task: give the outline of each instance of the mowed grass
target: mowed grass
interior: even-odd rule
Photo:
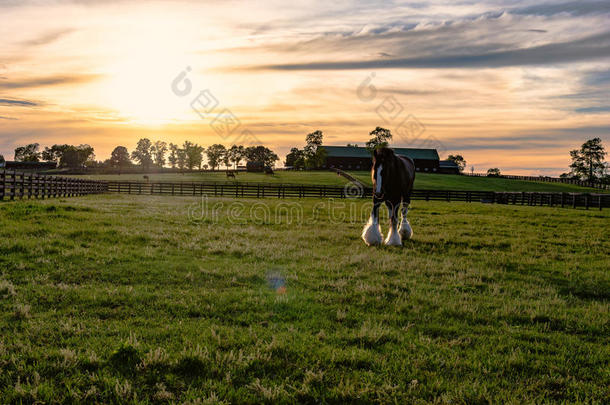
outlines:
[[[213,181],[224,182],[231,181],[257,183],[288,184],[325,185],[343,186],[348,183],[347,179],[330,171],[288,171],[278,170],[272,175],[267,175],[263,173],[254,173],[240,172],[235,179],[226,177],[225,171],[211,172],[199,172],[148,174],[94,175],[69,176],[73,177],[100,180],[127,181],[146,181],[143,176],[148,176],[150,181],[181,182],[196,182]],[[427,173],[418,172],[416,176],[415,189],[486,191],[523,191],[556,192],[588,192],[599,193],[604,191],[567,184],[526,181],[497,178],[476,177]],[[366,171],[351,172],[349,173],[365,184],[372,185],[370,172]]]
[[[129,181],[146,181],[143,176],[148,176],[150,181],[179,182],[203,182],[207,181],[228,182],[247,182],[260,183],[293,184],[334,185],[340,186],[346,184],[348,180],[334,172],[328,171],[311,171],[303,172],[276,170],[273,175],[261,173],[244,172],[240,172],[233,178],[227,178],[225,170],[223,170],[215,172],[196,172],[174,173],[129,174],[113,175],[71,175],[68,177],[74,177],[98,180]]]
[[[0,348],[0,396],[2,402],[201,403],[371,403],[610,403],[610,272],[610,212],[534,207],[415,202],[409,214],[416,235],[401,248],[366,247],[359,237],[370,204],[362,201],[209,199],[107,195],[58,200],[0,203],[0,266],[1,343]]]
[[[581,187],[576,185],[569,184],[506,179],[504,178],[480,177],[473,177],[465,175],[453,175],[419,172],[417,172],[414,187],[418,189],[445,190],[488,191],[526,191],[549,192],[580,192],[603,193],[610,192],[597,189]],[[370,172],[358,171],[349,173],[365,184],[371,185],[372,183]]]

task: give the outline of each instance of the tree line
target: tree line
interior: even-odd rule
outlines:
[[[61,145],[57,144],[40,151],[40,144],[34,143],[18,147],[14,150],[14,160],[18,162],[55,162],[59,168],[77,169],[90,168],[112,168],[120,170],[132,167],[140,167],[144,170],[155,168],[169,167],[182,170],[207,169],[217,170],[222,166],[228,169],[231,167],[235,168],[243,162],[254,162],[261,165],[272,167],[279,158],[272,150],[262,145],[246,147],[242,145],[233,145],[228,148],[221,144],[213,144],[207,148],[187,140],[181,145],[158,140],[154,142],[147,138],[143,138],[138,141],[134,150],[130,153],[126,146],[118,146],[113,149],[109,159],[102,161],[95,161],[94,148],[88,145]],[[5,159],[0,156],[1,162]]]
[[[140,167],[144,170],[166,167],[183,170],[204,169],[235,168],[243,162],[251,162],[267,167],[272,167],[279,158],[272,150],[262,145],[254,146],[233,145],[228,148],[221,144],[214,144],[206,148],[193,142],[187,141],[179,145],[158,140],[154,142],[147,138],[141,138],[131,154],[125,146],[118,146],[114,148],[109,159],[102,161],[95,161],[94,148],[87,144],[76,145],[56,144],[41,150],[38,142],[18,147],[14,151],[14,160],[20,162],[55,162],[58,168],[81,169],[91,167],[122,169],[133,167]],[[605,160],[607,153],[600,138],[594,138],[583,143],[580,148],[570,151],[572,161],[569,173],[564,173],[559,177],[593,181],[600,181],[610,183],[610,166]],[[324,165],[326,158],[326,152],[322,146],[324,134],[320,129],[306,135],[304,148],[293,147],[287,155],[284,163],[286,167],[297,169],[317,169]],[[389,129],[377,127],[369,133],[371,138],[364,145],[371,153],[375,148],[388,145],[393,137]],[[456,163],[460,172],[466,168],[466,160],[460,155],[449,155],[447,159]],[[488,169],[487,175],[495,177],[502,176],[498,168]],[[4,164],[4,157],[0,154],[0,165]],[[347,146],[357,147],[357,144],[347,144]]]

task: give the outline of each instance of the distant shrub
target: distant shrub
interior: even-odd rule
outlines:
[[[501,176],[501,172],[499,168],[489,168],[487,172],[487,177],[499,177]]]

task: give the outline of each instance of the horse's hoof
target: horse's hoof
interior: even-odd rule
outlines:
[[[379,245],[383,242],[383,238],[378,224],[373,224],[369,223],[364,227],[362,234],[362,238],[366,245],[370,246],[375,245]]]
[[[389,233],[384,243],[387,246],[402,246],[402,241],[398,233]]]
[[[403,223],[399,229],[399,234],[402,240],[407,240],[412,238],[413,236],[413,231],[409,223]]]

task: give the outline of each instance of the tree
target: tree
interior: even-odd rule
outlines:
[[[293,147],[287,155],[286,154],[285,166],[290,166],[296,169],[301,169],[305,167],[305,155],[304,151],[297,148]]]
[[[345,146],[350,147],[358,147],[358,145],[356,144],[351,144],[349,143]]]
[[[53,162],[57,163],[59,167],[65,167],[75,169],[84,167],[87,165],[91,165],[91,163],[95,157],[93,148],[86,144],[77,146],[65,144],[61,145],[56,144],[45,148],[41,155],[42,159],[49,162]]]
[[[227,151],[227,155],[229,159],[234,165],[235,169],[236,169],[239,164],[245,157],[245,147],[241,145],[232,145]]]
[[[167,153],[168,149],[167,143],[163,141],[157,141],[151,146],[151,151],[153,159],[155,165],[162,168],[165,164],[165,154]]]
[[[94,150],[91,146],[86,144],[83,144],[78,146],[68,145],[60,159],[59,163],[60,167],[77,168],[82,168],[86,166],[88,162],[93,161],[95,157]]]
[[[69,145],[58,145],[56,144],[50,147],[45,147],[44,151],[42,151],[41,156],[42,160],[49,162],[54,162],[59,164],[62,156]]]
[[[304,155],[305,165],[308,168],[318,168],[324,164],[325,156],[326,158],[325,150],[321,148],[323,141],[323,131],[317,130],[306,136],[306,145],[303,150]]]
[[[176,162],[179,169],[182,170],[186,167],[187,158],[186,151],[183,149],[179,148],[177,149],[176,150]]]
[[[580,149],[570,151],[570,155],[572,159],[571,167],[571,173],[581,178],[587,179],[590,181],[594,181],[603,176],[605,166],[604,159],[607,154],[600,138],[595,138],[585,142]]]
[[[145,170],[149,169],[153,161],[152,158],[152,146],[151,141],[147,138],[143,138],[138,141],[135,149],[131,155],[132,159],[139,163],[140,166]]]
[[[375,149],[379,147],[388,146],[389,142],[392,138],[392,135],[390,130],[381,127],[377,127],[368,134],[373,138],[366,142],[366,147],[371,153]]]
[[[489,177],[499,177],[501,176],[501,172],[499,168],[490,168],[489,170],[488,168],[487,175]]]
[[[169,149],[170,153],[168,159],[169,162],[171,166],[171,168],[175,168],[177,164],[178,158],[177,154],[178,150],[178,145],[171,143],[169,145]]]
[[[0,154],[0,168],[6,167],[5,166],[6,162],[4,156]]]
[[[183,149],[185,153],[186,157],[186,165],[190,171],[195,167],[200,168],[203,160],[203,156],[204,148],[196,144],[192,143],[186,140],[183,145]]]
[[[131,162],[129,153],[126,147],[122,146],[116,146],[111,153],[111,156],[108,162],[111,167],[116,168],[120,170],[126,167],[128,167],[132,164]]]
[[[462,156],[463,155],[449,155],[447,158],[448,161],[452,161],[453,162],[458,166],[460,173],[464,171],[467,162],[465,160]]]
[[[33,143],[25,146],[19,147],[14,150],[14,160],[20,162],[36,162],[40,161],[41,153],[38,151],[39,145],[38,143]]]
[[[246,156],[246,160],[249,162],[254,162],[261,163],[265,166],[273,167],[275,163],[280,158],[271,150],[261,145],[259,146],[254,146],[246,148],[245,152]]]
[[[216,170],[223,158],[226,153],[226,148],[221,144],[212,144],[206,151],[208,163],[212,170]]]

